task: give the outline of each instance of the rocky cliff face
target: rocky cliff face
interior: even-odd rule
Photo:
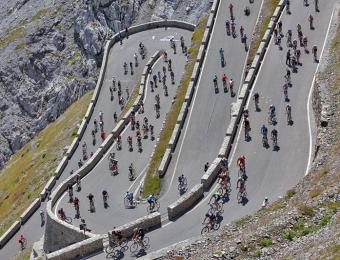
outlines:
[[[0,170],[11,155],[51,122],[63,113],[67,107],[75,101],[87,91],[95,87],[103,52],[103,48],[106,40],[119,30],[130,25],[133,21],[142,22],[159,19],[180,19],[195,23],[201,14],[208,6],[209,0],[200,1],[186,0],[57,0],[21,0],[17,1],[0,1],[0,152]]]

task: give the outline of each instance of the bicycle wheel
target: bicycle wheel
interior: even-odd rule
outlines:
[[[223,194],[224,194],[224,190],[222,186],[220,186],[217,191],[218,193]]]
[[[220,226],[220,223],[215,221],[213,227],[214,230],[218,230]]]
[[[130,248],[130,252],[132,253],[135,253],[138,249],[139,246],[137,241],[135,241],[131,244]]]
[[[154,211],[158,211],[160,207],[160,202],[158,200],[155,202]]]
[[[111,254],[114,250],[114,248],[110,246],[106,246],[108,247],[105,247],[105,251],[107,254]]]
[[[152,208],[150,203],[147,207],[147,211],[149,214],[153,212],[154,211],[154,207],[153,206]]]
[[[128,240],[126,238],[122,238],[122,239],[119,245],[121,247],[121,251],[123,251],[123,252],[127,250],[128,246]]]
[[[67,223],[70,223],[68,224],[72,223],[72,218],[70,217],[65,217],[64,221]]]
[[[238,190],[237,199],[238,203],[240,203],[242,199],[242,193],[239,191]]]
[[[148,249],[150,246],[150,241],[149,237],[144,237],[143,241],[144,247],[144,249]]]
[[[201,231],[201,235],[205,235],[205,234],[209,233],[209,229],[206,225],[205,227],[203,227]]]

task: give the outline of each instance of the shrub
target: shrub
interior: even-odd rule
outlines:
[[[314,209],[311,207],[304,204],[302,206],[301,204],[298,208],[304,216],[305,215],[309,216],[311,217],[315,215]]]
[[[296,193],[297,192],[293,189],[289,189],[291,190],[288,190],[286,194],[288,198],[289,198],[293,197]]]
[[[272,245],[273,243],[271,239],[264,239],[260,241],[260,243],[262,247],[267,247]]]

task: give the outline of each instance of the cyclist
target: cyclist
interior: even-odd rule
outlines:
[[[216,218],[216,217],[213,213],[209,213],[209,212],[205,214],[205,218],[202,224],[204,224],[206,221],[207,219],[208,221],[206,225],[211,229],[212,229],[214,225],[213,225]]]
[[[241,175],[238,179],[237,183],[237,187],[235,188],[239,188],[239,190],[242,194],[245,190],[245,180]]]
[[[133,163],[131,162],[129,166],[129,179],[133,179],[133,174],[135,170],[134,167]]]
[[[156,198],[153,194],[150,194],[147,198],[147,202],[148,202],[151,209],[153,209],[155,207],[155,203],[157,199]]]
[[[204,166],[204,171],[205,173],[208,169],[210,165],[209,166],[209,162],[206,162]]]
[[[233,92],[233,90],[234,82],[232,78],[229,80],[229,84],[231,92],[232,94]]]
[[[79,200],[76,196],[73,201],[74,207],[77,212],[78,215],[79,209]]]
[[[287,32],[286,36],[287,38],[287,47],[290,47],[292,43],[291,41],[292,37],[292,30],[289,29]]]
[[[115,228],[117,227],[113,227],[112,235],[113,237],[114,242],[116,242],[119,246],[121,242],[123,238],[123,237],[121,233],[121,231],[116,231]]]
[[[94,129],[96,133],[98,130],[98,126],[97,121],[98,120],[94,119]]]
[[[130,207],[133,203],[133,193],[128,191],[127,191],[124,196],[124,200],[126,198],[128,200],[129,204]]]
[[[127,137],[127,141],[129,145],[130,149],[132,149],[132,138],[133,137],[129,136]]]
[[[61,220],[65,220],[66,217],[65,212],[63,208],[60,208],[58,211],[59,215],[61,219]]]
[[[240,28],[240,33],[242,39],[244,34],[244,29],[242,25]]]
[[[116,139],[117,145],[117,149],[120,150],[121,150],[121,146],[122,148],[121,144],[122,146],[121,141],[121,137],[119,134]]]
[[[237,164],[239,167],[241,171],[245,171],[245,161],[246,159],[244,155],[240,155],[237,160]]]
[[[265,198],[262,204],[262,208],[263,208],[267,207],[269,203],[268,198],[269,197],[265,197]]]
[[[226,85],[227,81],[227,77],[225,73],[221,76],[223,77],[221,78],[224,85]]]
[[[107,204],[108,194],[106,190],[103,190],[102,193],[104,205],[105,207]]]
[[[223,48],[220,48],[219,52],[220,54],[221,59],[222,58],[224,54],[224,52]]]
[[[263,124],[261,128],[261,133],[263,137],[262,139],[264,144],[268,143],[267,142],[267,135],[268,131],[267,127]]]
[[[269,108],[270,121],[271,120],[272,122],[275,116],[275,107],[272,103]]]
[[[277,139],[278,131],[274,128],[271,132],[271,137],[273,141],[274,146],[277,146]]]
[[[73,196],[73,188],[71,184],[68,184],[68,190],[69,198],[70,202],[72,202]]]
[[[312,49],[312,51],[314,56],[314,60],[317,61],[317,46],[314,45]]]
[[[44,214],[44,210],[41,208],[39,211],[40,216],[41,218],[41,222],[44,223],[44,219],[45,215]]]
[[[250,122],[248,118],[246,117],[245,116],[244,123],[245,133],[245,137],[246,139],[249,138],[250,124]]]
[[[214,201],[213,205],[214,205],[217,210],[219,207],[219,203],[221,199],[222,195],[219,191],[216,191],[213,195]]]
[[[103,121],[103,112],[101,111],[100,110],[99,115],[100,121]]]
[[[214,87],[217,88],[217,81],[218,79],[216,74],[213,79]]]
[[[292,118],[291,120],[292,117],[291,116],[291,107],[288,103],[286,106],[287,119],[288,123],[291,122]]]
[[[88,193],[90,194],[86,197],[89,199],[90,209],[91,213],[92,212],[94,208],[94,195],[92,193]]]
[[[138,241],[140,243],[141,247],[144,247],[143,238],[144,240],[145,233],[143,229],[141,228],[136,228],[135,227],[134,232],[132,239]]]
[[[311,31],[312,29],[313,31],[314,26],[313,28],[313,21],[314,19],[312,15],[310,15],[308,19],[309,21]]]
[[[25,245],[24,246],[25,240],[26,240],[22,234],[21,234],[18,241],[20,245],[22,250],[24,249]]]
[[[259,94],[260,93],[256,92],[253,97],[254,98],[256,110],[258,110],[259,98]]]
[[[83,163],[81,159],[80,158],[78,162],[78,166],[80,169],[83,165]]]
[[[231,21],[227,20],[225,22],[227,33],[229,36],[230,34],[230,22]]]
[[[228,171],[224,172],[221,172],[218,176],[219,180],[219,184],[220,182],[224,190],[227,190],[228,183],[230,182],[230,177],[228,173]]]
[[[185,178],[184,174],[180,174],[182,175],[178,176],[178,181],[180,186],[183,187],[185,182]]]

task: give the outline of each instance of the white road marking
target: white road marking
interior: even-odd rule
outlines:
[[[310,168],[312,161],[313,141],[312,129],[311,124],[310,107],[310,103],[312,95],[314,89],[314,85],[316,77],[316,74],[318,70],[323,53],[326,45],[329,32],[331,24],[333,19],[335,8],[334,6],[332,13],[329,23],[326,35],[324,41],[322,49],[320,55],[319,62],[317,65],[312,82],[309,93],[308,97],[307,108],[308,127],[309,129],[309,154],[308,161],[305,173],[305,175],[307,175],[310,169]]]

